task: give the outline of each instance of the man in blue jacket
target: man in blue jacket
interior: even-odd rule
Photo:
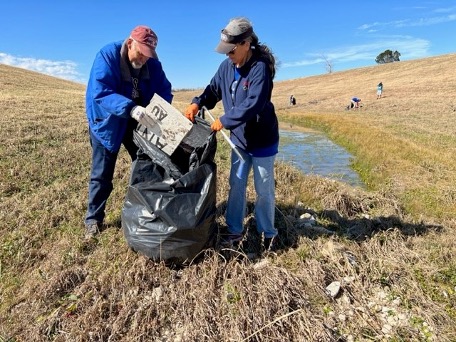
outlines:
[[[86,237],[91,238],[99,232],[104,220],[106,203],[113,189],[113,174],[120,147],[123,143],[133,162],[136,158],[137,148],[133,141],[133,131],[139,123],[149,128],[155,125],[155,121],[146,114],[145,108],[149,103],[155,93],[170,103],[173,97],[171,84],[168,80],[159,61],[155,50],[158,42],[158,37],[149,27],[141,25],[133,29],[127,39],[106,45],[96,55],[91,71],[86,93],[86,111],[89,127],[90,142],[92,147],[92,165],[90,175],[88,198],[88,207],[85,219]]]

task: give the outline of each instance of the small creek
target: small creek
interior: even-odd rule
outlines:
[[[280,139],[279,152],[277,156],[277,160],[284,161],[296,167],[306,174],[320,175],[331,179],[335,179],[349,184],[353,186],[365,187],[359,176],[350,166],[352,157],[346,150],[331,141],[322,134],[317,132],[280,130]]]

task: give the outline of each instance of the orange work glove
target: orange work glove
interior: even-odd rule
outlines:
[[[194,119],[197,114],[199,110],[198,105],[195,103],[191,103],[187,108],[184,115],[186,116],[186,118],[193,122],[195,122],[195,119]]]
[[[211,130],[216,131],[220,131],[223,127],[222,123],[221,123],[220,119],[217,118],[211,125]]]

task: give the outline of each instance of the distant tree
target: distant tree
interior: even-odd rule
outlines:
[[[333,63],[326,55],[322,54],[321,57],[323,59],[326,71],[328,72],[326,73],[332,73],[333,71]]]
[[[401,55],[398,51],[394,51],[393,53],[393,57],[394,61],[400,61],[400,58],[399,58]]]
[[[385,50],[385,51],[381,53],[377,56],[375,60],[377,64],[382,64],[389,63],[397,61],[400,61],[400,58],[398,58],[402,55],[397,51]]]

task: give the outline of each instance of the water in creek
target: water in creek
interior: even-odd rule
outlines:
[[[319,133],[281,130],[280,133],[280,141],[279,152],[277,159],[291,164],[302,171],[306,174],[314,174],[341,181],[354,186],[364,186],[358,174],[350,166],[352,156],[348,152]]]

